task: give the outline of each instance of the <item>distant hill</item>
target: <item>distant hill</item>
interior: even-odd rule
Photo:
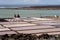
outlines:
[[[56,6],[36,6],[24,7],[20,9],[49,9],[47,10],[51,9],[53,10],[58,9],[56,10],[60,9],[60,5]]]
[[[0,9],[4,8],[2,9],[20,9],[27,10],[25,9],[30,10],[34,9],[45,10],[60,10],[60,5],[49,5],[45,6],[29,6],[17,7],[4,7],[6,8],[2,7]]]

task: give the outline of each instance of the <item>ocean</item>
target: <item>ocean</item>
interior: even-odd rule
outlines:
[[[54,16],[55,15],[60,16],[60,10],[18,10],[6,9],[0,9],[0,18],[11,18],[15,15],[13,14],[18,14],[22,17],[34,17],[47,16]]]

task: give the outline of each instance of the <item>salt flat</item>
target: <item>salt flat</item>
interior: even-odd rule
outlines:
[[[20,20],[16,22],[9,22],[11,21],[7,22],[0,22],[0,35],[7,34],[13,34],[24,33],[31,34],[29,33],[34,34],[40,35],[39,34],[47,33],[52,35],[55,34],[53,35],[58,34],[60,34],[60,28],[59,24],[60,26],[60,21],[52,19],[47,18],[50,20],[45,20],[47,19],[43,18],[44,20],[39,19],[39,20],[34,19],[32,18],[33,19],[28,20],[30,19],[23,19],[23,21]],[[27,20],[27,21],[26,22],[26,20]],[[31,20],[31,21],[30,22],[30,20]],[[58,33],[57,34],[57,32],[58,32]]]

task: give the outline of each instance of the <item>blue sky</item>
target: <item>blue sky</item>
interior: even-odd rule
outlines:
[[[60,5],[60,0],[0,0],[0,5],[14,5],[19,4],[17,5],[25,4],[23,5],[27,4],[32,5],[32,4],[37,5]]]

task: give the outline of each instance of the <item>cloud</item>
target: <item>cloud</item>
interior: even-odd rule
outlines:
[[[14,1],[19,3],[22,4],[38,4],[40,0],[23,0],[19,1]]]
[[[40,0],[25,0],[25,4],[38,4]]]
[[[0,4],[39,4],[40,0],[0,0]]]
[[[0,0],[0,4],[45,4],[43,5],[48,4],[52,4],[50,5],[55,4],[60,4],[60,0]]]

